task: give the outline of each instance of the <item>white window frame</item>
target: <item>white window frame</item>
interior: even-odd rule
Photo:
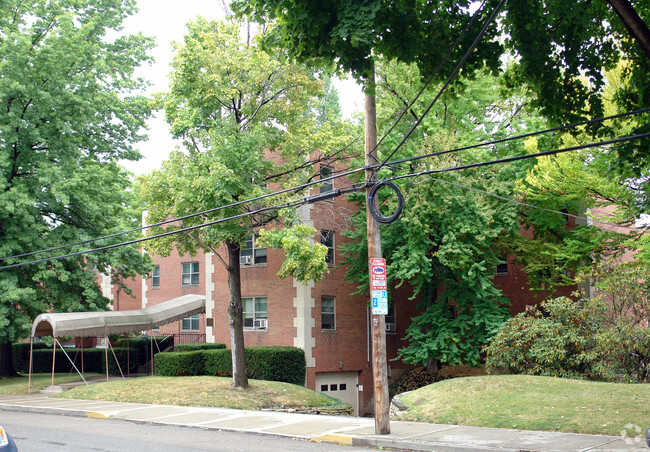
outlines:
[[[199,262],[187,262],[180,264],[182,265],[181,278],[181,286],[186,287],[195,286],[199,286],[199,270],[200,272]],[[189,272],[185,272],[186,268],[189,268]],[[186,278],[189,278],[189,282],[186,282]]]
[[[321,165],[319,171],[320,180],[329,178],[333,176],[333,168],[329,166],[325,165]],[[329,192],[333,190],[333,180],[329,180],[321,183],[323,184],[320,187],[320,193],[325,193]]]
[[[182,319],[181,324],[181,331],[200,331],[200,319],[199,314],[194,314],[196,315],[189,316]]]
[[[261,330],[268,330],[268,298],[265,296],[256,296],[252,297],[242,297],[244,329],[248,331]],[[263,305],[264,309],[261,309]]]
[[[160,286],[160,265],[155,265],[154,269],[152,272],[152,288],[159,288]]]
[[[321,239],[321,243],[328,248],[328,252],[326,258],[326,263],[331,266],[335,265],[335,232],[330,230],[324,230],[324,229],[320,231]]]
[[[329,296],[321,296],[321,329],[325,331],[336,331],[336,301],[335,297]],[[325,316],[331,316],[331,327],[324,327],[325,323],[323,320]],[[331,301],[331,308],[329,305],[327,308],[327,313],[325,305],[327,301],[327,305]]]
[[[258,234],[256,234],[245,240],[241,247],[240,254],[240,265],[266,265],[268,260],[267,255],[267,247],[260,248],[256,247],[256,239],[258,238]],[[250,246],[247,245],[250,243]]]

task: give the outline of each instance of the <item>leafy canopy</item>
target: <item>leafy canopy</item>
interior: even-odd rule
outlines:
[[[134,11],[134,2],[125,0],[79,1],[63,0],[7,0],[0,10],[0,252],[5,257],[84,240],[136,227],[139,215],[130,208],[136,206],[131,189],[131,177],[116,163],[121,159],[135,160],[140,157],[133,145],[144,138],[141,132],[150,113],[146,98],[138,94],[145,82],[133,76],[135,68],[148,61],[152,41],[140,35],[123,36],[117,33],[124,19]],[[103,310],[107,303],[97,284],[98,271],[111,272],[115,280],[147,272],[147,261],[135,247],[123,247],[108,251],[0,271],[0,344],[27,337],[30,321],[43,311]],[[125,237],[96,243],[104,246]],[[15,259],[4,259],[1,264],[15,263]],[[65,251],[80,251],[84,247],[75,247]]]

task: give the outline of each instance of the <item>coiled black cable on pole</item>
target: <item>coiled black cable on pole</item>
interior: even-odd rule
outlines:
[[[394,183],[390,181],[386,181],[382,180],[374,184],[368,195],[368,204],[371,215],[378,222],[384,224],[392,223],[396,219],[398,218],[402,211],[404,202],[403,196],[398,186]],[[397,206],[394,212],[388,216],[381,215],[379,200],[377,194],[378,190],[384,186],[389,188],[397,195]]]

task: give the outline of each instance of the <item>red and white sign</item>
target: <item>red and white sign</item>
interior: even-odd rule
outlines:
[[[386,268],[385,259],[381,258],[370,258],[370,277],[371,290],[387,290],[386,273]]]

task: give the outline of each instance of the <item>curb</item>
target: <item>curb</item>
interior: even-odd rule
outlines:
[[[354,438],[350,436],[344,435],[331,434],[322,435],[317,437],[311,438],[310,442],[315,442],[319,443],[322,442],[333,443],[346,446],[350,446],[353,445]]]

